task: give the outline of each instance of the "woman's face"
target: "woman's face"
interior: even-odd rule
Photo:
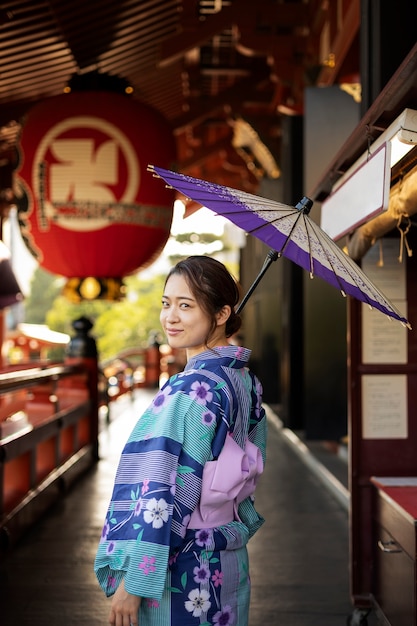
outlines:
[[[177,349],[187,349],[187,359],[207,349],[206,339],[211,327],[211,321],[207,313],[202,309],[192,293],[184,277],[179,274],[173,274],[167,281],[162,299],[162,308],[160,316],[160,321],[170,346]],[[209,345],[216,345],[217,340],[223,335],[224,331],[219,333],[218,326]]]

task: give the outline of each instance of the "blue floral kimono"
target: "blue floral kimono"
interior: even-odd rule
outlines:
[[[233,438],[233,445],[245,456],[245,443],[260,452],[261,463],[265,461],[266,435],[266,416],[261,404],[262,387],[247,367],[250,351],[234,345],[208,350],[189,360],[183,372],[169,379],[137,422],[122,452],[115,479],[114,488],[95,561],[95,571],[99,582],[107,596],[113,595],[123,577],[127,592],[143,597],[138,619],[140,626],[245,626],[248,622],[250,587],[248,560],[246,545],[249,539],[265,520],[255,510],[252,495],[234,501],[234,514],[217,526],[204,527],[204,521],[193,528],[189,525],[200,505],[204,468],[219,457],[228,435]],[[228,470],[217,472],[217,480],[222,484],[229,474]]]

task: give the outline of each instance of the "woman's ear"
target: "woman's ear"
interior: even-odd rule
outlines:
[[[224,305],[220,311],[216,314],[217,325],[220,326],[226,324],[226,323],[229,318],[231,314],[231,307],[228,305]]]

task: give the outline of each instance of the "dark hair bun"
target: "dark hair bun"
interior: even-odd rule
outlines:
[[[241,327],[242,323],[242,320],[239,314],[237,314],[232,308],[232,312],[226,324],[226,337],[230,337],[238,332]]]

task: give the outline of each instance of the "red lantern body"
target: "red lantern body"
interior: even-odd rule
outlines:
[[[168,238],[171,224],[174,192],[166,189],[147,172],[148,163],[169,167],[175,159],[175,143],[169,124],[154,110],[123,95],[105,92],[80,92],[51,98],[36,105],[29,111],[21,137],[21,160],[17,183],[20,188],[19,216],[24,240],[41,266],[53,273],[68,277],[121,278],[147,265],[160,253]]]

